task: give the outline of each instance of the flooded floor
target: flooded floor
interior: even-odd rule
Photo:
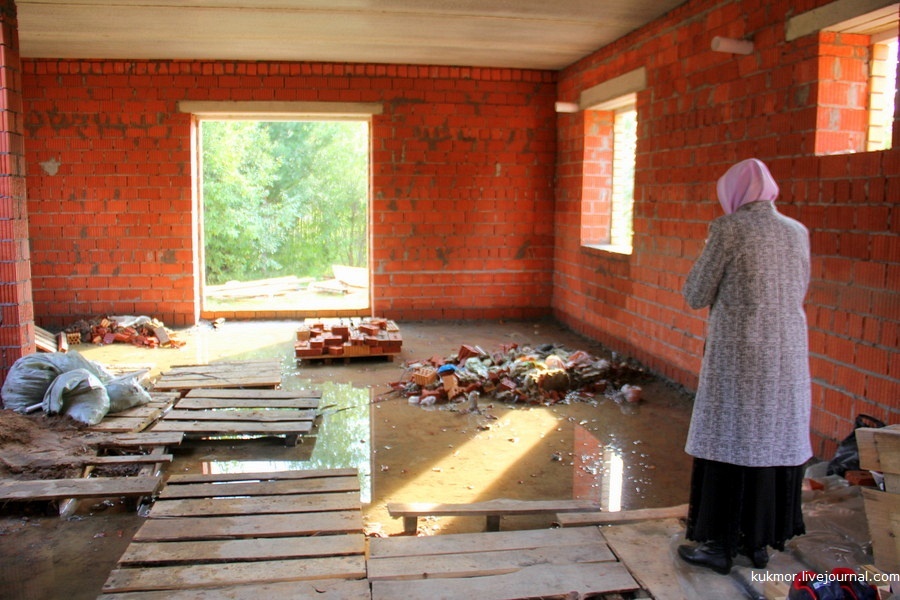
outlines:
[[[403,378],[405,364],[432,357],[453,355],[463,344],[477,345],[489,352],[509,343],[533,346],[550,343],[608,358],[603,348],[551,322],[400,323],[404,351],[393,362],[377,358],[356,359],[348,364],[295,363],[293,349],[297,321],[227,322],[217,328],[202,325],[175,333],[186,345],[180,349],[143,349],[122,344],[72,347],[91,360],[120,369],[150,368],[155,375],[171,366],[275,356],[282,360],[284,390],[315,389],[323,391],[317,427],[294,448],[275,438],[241,441],[188,442],[172,451],[176,458],[167,472],[242,472],[353,467],[359,470],[366,530],[373,535],[393,535],[402,532],[402,520],[389,517],[386,502],[469,502],[500,498],[525,499],[589,499],[610,510],[668,506],[687,502],[690,460],[682,451],[690,415],[690,397],[678,388],[652,378],[642,382],[642,402],[623,405],[601,395],[583,402],[549,405],[508,405],[482,397],[478,412],[466,413],[456,404],[419,407],[392,393],[389,384]],[[106,503],[84,502],[72,520],[51,517],[11,515],[0,519],[0,595],[11,598],[94,598],[143,518]],[[482,531],[483,518],[419,519],[423,533]],[[504,518],[502,528],[548,527],[549,519]]]

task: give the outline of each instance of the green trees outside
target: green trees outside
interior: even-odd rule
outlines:
[[[368,123],[355,121],[203,121],[201,125],[206,279],[208,285],[292,275],[318,278],[329,275],[332,264],[365,267],[367,261]]]

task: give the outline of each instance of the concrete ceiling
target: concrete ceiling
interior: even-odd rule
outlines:
[[[504,67],[559,70],[673,9],[685,0],[17,0],[21,56],[30,58],[129,59],[211,59],[265,61],[312,61]]]

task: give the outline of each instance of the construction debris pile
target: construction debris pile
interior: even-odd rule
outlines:
[[[89,320],[80,320],[67,327],[64,331],[68,345],[74,345],[85,343],[102,344],[125,343],[152,348],[160,347],[179,348],[184,346],[185,342],[177,340],[161,321],[145,316],[105,316]]]
[[[534,348],[508,344],[489,354],[478,346],[463,345],[456,354],[445,358],[437,357],[409,364],[404,379],[391,385],[392,391],[408,398],[410,403],[426,406],[449,401],[468,401],[472,408],[477,407],[479,396],[488,395],[501,402],[545,404],[590,400],[599,395],[621,402],[636,402],[640,400],[641,389],[637,384],[645,375],[642,369],[621,361],[597,358],[582,350],[570,351],[555,345],[547,344]]]

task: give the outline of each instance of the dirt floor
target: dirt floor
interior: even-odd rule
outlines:
[[[452,355],[465,343],[491,351],[506,344],[531,345],[552,344],[619,361],[600,346],[551,322],[400,323],[404,351],[392,361],[381,358],[356,359],[348,364],[297,363],[292,355],[297,321],[262,322],[227,322],[216,328],[206,324],[173,333],[185,345],[179,349],[145,349],[122,344],[72,346],[86,358],[121,371],[149,368],[152,377],[175,365],[201,364],[215,361],[271,357],[281,359],[284,389],[322,389],[321,416],[312,434],[296,447],[286,447],[278,438],[246,442],[191,442],[174,449],[175,459],[167,472],[247,472],[272,470],[353,467],[360,471],[364,517],[369,535],[392,535],[402,532],[402,521],[387,514],[386,502],[469,502],[495,498],[595,500],[609,510],[671,506],[687,502],[690,461],[682,450],[690,416],[691,398],[684,390],[647,374],[632,373],[641,390],[641,402],[631,403],[601,393],[572,402],[547,405],[508,405],[482,397],[478,411],[468,412],[455,403],[424,407],[412,405],[406,397],[392,393],[391,383],[408,376],[406,365],[431,357]],[[116,500],[83,501],[74,515],[66,520],[43,514],[44,506],[7,507],[0,521],[0,598],[94,598],[143,519]],[[424,534],[483,530],[483,519],[419,519]],[[32,418],[48,429],[31,435],[65,440],[65,427],[44,417]],[[504,519],[504,528],[549,527],[549,519]],[[15,439],[17,428],[0,425],[0,439]],[[29,445],[28,434],[18,441]]]

